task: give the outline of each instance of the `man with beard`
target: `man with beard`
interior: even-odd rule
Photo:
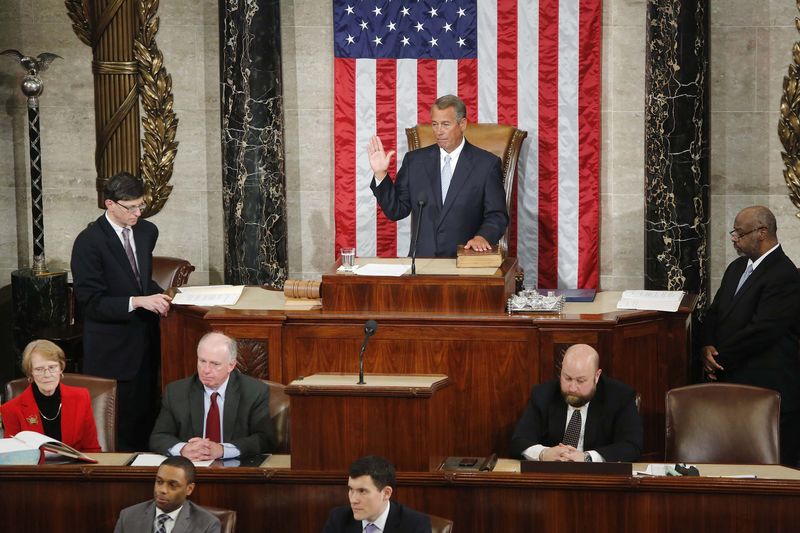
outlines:
[[[704,322],[703,347],[701,351],[701,361],[708,380],[743,384],[772,389],[781,394],[780,447],[781,463],[795,467],[800,449],[800,335],[800,276],[795,265],[784,253],[778,241],[776,218],[765,206],[752,206],[739,211],[730,234],[733,246],[740,257],[728,265]]]
[[[635,391],[623,383],[601,375],[598,352],[590,346],[580,344],[569,347],[563,357],[560,377],[536,386],[531,390],[531,398],[514,432],[510,446],[511,456],[540,461],[633,462],[639,458],[643,440],[642,422],[635,405]]]

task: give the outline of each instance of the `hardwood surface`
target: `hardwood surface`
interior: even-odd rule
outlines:
[[[432,457],[446,456],[454,447],[455,441],[448,407],[454,403],[447,395],[451,381],[447,376],[365,375],[365,385],[357,385],[358,374],[316,374],[309,378],[294,381],[284,389],[291,399],[291,442],[296,443],[292,451],[292,464],[296,469],[346,471],[353,459],[367,455],[379,455],[390,458],[397,471],[428,471]]]
[[[471,275],[459,274],[441,275],[407,274],[397,277],[380,277],[338,273],[334,270],[322,276],[323,310],[330,312],[387,312],[502,313],[506,311],[507,300],[515,291],[517,264],[516,258],[506,258],[495,275]]]
[[[392,497],[418,510],[455,520],[454,529],[460,533],[488,533],[506,531],[559,533],[564,532],[646,532],[650,533],[735,531],[739,533],[788,532],[796,530],[800,497],[800,481],[787,479],[647,478],[501,473],[429,473],[398,473],[398,486]],[[38,532],[112,531],[120,509],[151,498],[155,468],[68,466],[0,467],[0,512],[8,530]],[[346,475],[340,472],[314,472],[247,468],[199,469],[193,502],[237,510],[237,532],[319,533],[331,507],[347,504]]]
[[[356,373],[365,320],[374,319],[380,324],[365,353],[366,373],[445,374],[453,381],[450,403],[447,407],[455,442],[450,454],[484,456],[494,452],[504,455],[512,432],[534,385],[556,376],[558,362],[565,348],[574,343],[587,343],[599,350],[603,372],[633,386],[641,395],[641,410],[645,431],[644,449],[650,459],[663,457],[664,433],[664,395],[668,389],[689,384],[690,315],[697,298],[688,294],[678,312],[618,311],[548,315],[466,314],[379,312],[370,313],[278,310],[265,311],[191,307],[174,307],[162,322],[162,384],[188,376],[196,370],[196,344],[203,332],[220,329],[239,340],[239,362],[243,372],[286,384],[299,377],[322,372]]]

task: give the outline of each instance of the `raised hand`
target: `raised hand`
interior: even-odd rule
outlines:
[[[369,161],[374,175],[377,180],[380,180],[386,177],[391,159],[396,152],[393,150],[385,153],[382,142],[378,136],[373,136],[370,140],[367,146],[367,152],[369,157]]]

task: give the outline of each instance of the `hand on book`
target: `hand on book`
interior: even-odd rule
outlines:
[[[483,237],[479,235],[476,235],[465,244],[464,249],[471,249],[479,252],[488,251],[492,248],[488,241]]]

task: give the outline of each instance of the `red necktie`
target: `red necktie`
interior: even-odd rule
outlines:
[[[217,404],[217,398],[220,393],[214,392],[211,396],[211,401],[206,421],[206,438],[218,443],[221,442],[220,417],[219,412],[219,408]]]

